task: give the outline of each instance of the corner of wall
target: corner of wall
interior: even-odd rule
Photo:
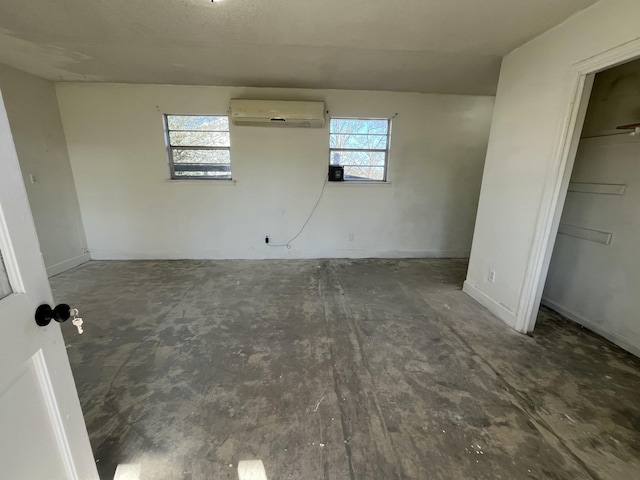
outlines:
[[[640,358],[640,348],[637,346],[632,344],[625,338],[620,336],[597,325],[590,320],[583,316],[574,312],[553,300],[543,295],[541,303],[551,309],[572,321],[603,337],[613,343],[636,356]]]
[[[88,253],[81,255],[50,266],[46,267],[47,276],[50,278],[63,272],[76,267],[91,260],[90,256]]]
[[[516,325],[516,314],[483,292],[476,286],[466,280],[463,285],[463,292],[464,292],[479,303],[486,308],[497,317],[511,327],[517,330]],[[519,332],[523,334],[527,332]]]
[[[88,260],[86,239],[65,137],[55,86],[52,81],[0,64],[0,86],[3,91],[3,99],[11,127],[11,132],[16,149],[43,258],[49,277]]]

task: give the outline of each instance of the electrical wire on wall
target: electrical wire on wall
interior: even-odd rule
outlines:
[[[325,174],[323,185],[319,196],[316,202],[309,215],[300,229],[295,236],[294,236],[284,244],[276,244],[266,243],[270,247],[286,247],[287,249],[291,249],[291,243],[295,240],[300,236],[311,219],[314,213],[319,205],[324,193],[326,185],[328,182]]]
[[[313,215],[319,205],[324,193],[326,185],[328,181],[326,174],[324,177],[324,182],[319,196],[309,215],[300,229],[290,240],[283,244],[270,244],[267,236],[267,245],[270,247],[285,247],[291,250],[291,243],[297,239],[303,232]],[[390,119],[395,119],[398,115],[397,111]],[[327,110],[327,115],[330,112]]]

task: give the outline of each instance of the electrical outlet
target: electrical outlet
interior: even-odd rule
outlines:
[[[265,235],[265,244],[269,244],[269,236],[267,235]]]
[[[488,281],[492,283],[496,282],[495,281],[495,278],[496,274],[495,270],[490,270],[488,277]]]
[[[354,241],[354,233],[349,233],[348,238],[349,241],[352,242]]]

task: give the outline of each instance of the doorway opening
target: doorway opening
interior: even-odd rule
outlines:
[[[559,200],[559,220],[551,257],[541,300],[540,317],[550,316],[549,308],[596,333],[634,354],[640,357],[640,323],[636,320],[640,302],[637,293],[640,287],[640,258],[635,249],[640,242],[640,121],[640,58],[590,75],[585,80],[585,87],[576,125],[572,165],[567,165],[564,182],[567,186],[563,205]]]

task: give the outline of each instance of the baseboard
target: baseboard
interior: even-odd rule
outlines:
[[[463,291],[472,298],[486,308],[492,313],[512,328],[515,328],[516,322],[516,314],[489,296],[467,281],[465,281],[463,285]]]
[[[88,253],[64,261],[48,267],[46,269],[48,277],[52,277],[70,269],[78,266],[89,261],[91,259]]]
[[[119,252],[95,249],[91,249],[91,259],[96,260],[182,260],[186,259],[197,260],[215,260],[228,259],[232,260],[251,259],[312,259],[335,258],[464,258],[469,258],[469,251],[450,250],[428,251],[376,251],[355,249],[351,250],[304,250],[288,249],[284,247],[267,247],[259,249],[246,251],[199,251],[177,252]]]
[[[626,339],[606,330],[601,327],[594,324],[589,320],[583,316],[575,313],[558,303],[548,298],[543,296],[541,303],[546,306],[566,317],[574,322],[579,324],[591,331],[601,336],[634,355],[640,358],[640,347],[630,344]]]

